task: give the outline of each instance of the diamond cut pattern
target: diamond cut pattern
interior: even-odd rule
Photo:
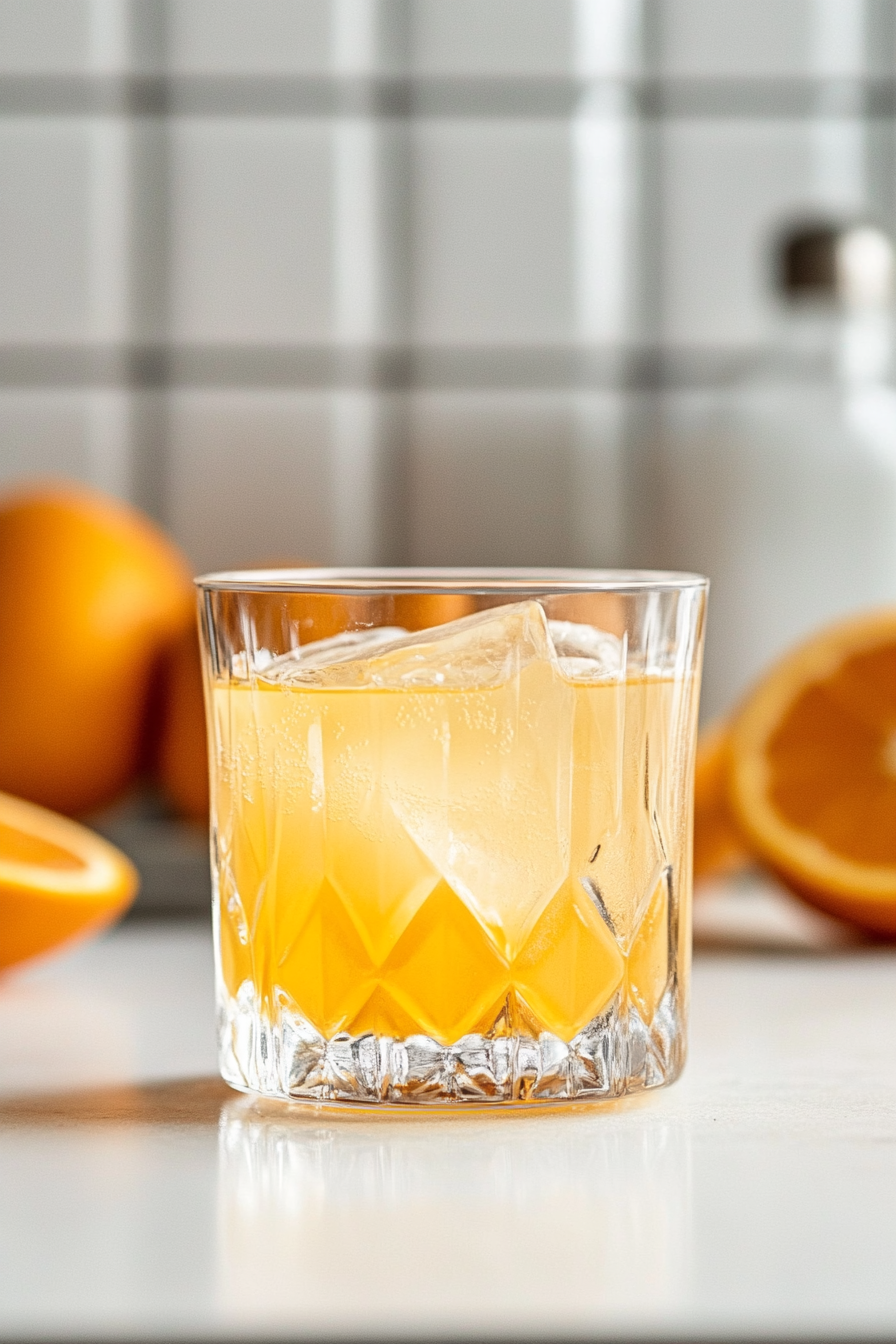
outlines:
[[[568,1041],[605,1007],[622,981],[625,969],[622,953],[604,921],[577,884],[568,881],[545,910],[512,966],[513,985],[549,1031]]]
[[[230,994],[235,995],[240,985],[252,977],[252,961],[244,912],[229,867],[222,866],[219,875],[218,891],[219,915],[219,949],[221,974]]]
[[[384,960],[415,914],[426,901],[440,878],[389,812],[384,822],[387,806],[384,799],[378,796],[374,800],[385,839],[368,839],[348,823],[332,824],[328,833],[327,875],[334,888],[338,891],[372,959],[379,964]]]
[[[370,997],[363,1005],[357,1015],[348,1025],[346,1029],[354,1036],[370,1032],[378,1035],[400,1040],[412,1035],[421,1033],[420,1025],[395,999],[380,983],[374,990]]]
[[[386,695],[343,695],[329,717],[323,736],[323,774],[326,790],[325,874],[342,898],[373,961],[380,966],[440,878],[394,811],[387,785],[387,748],[397,732],[394,718],[399,701]]]
[[[492,1005],[476,1026],[474,1030],[494,1040],[519,1036],[537,1037],[545,1028],[518,993],[511,987],[501,1001]]]
[[[405,931],[382,970],[382,980],[396,1000],[420,1025],[420,1030],[443,1044],[454,1041],[474,1028],[490,1005],[494,1005],[507,989],[509,974],[507,966],[485,931],[446,882],[440,882]]]
[[[323,1035],[330,1036],[344,1029],[374,989],[375,968],[336,890],[325,880],[320,889],[305,923],[281,959],[277,972],[278,985],[295,1001],[301,1011]]]
[[[627,962],[627,983],[629,996],[644,1022],[650,1026],[668,982],[669,974],[669,892],[668,875],[664,872],[655,889],[633,940]]]
[[[478,921],[447,883],[440,881],[417,912],[381,968],[376,967],[353,918],[336,888],[324,881],[304,925],[281,961],[276,979],[325,1037],[345,1030],[356,1036],[370,1032],[398,1039],[422,1033],[446,1044],[474,1030],[495,1037],[510,1034],[536,1035],[546,1030],[568,1041],[605,1007],[624,979],[631,1004],[649,1026],[669,980],[668,918],[670,900],[666,873],[656,887],[625,959],[601,915],[577,884],[568,881],[548,905],[510,968]]]

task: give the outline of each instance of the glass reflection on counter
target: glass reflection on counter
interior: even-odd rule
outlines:
[[[244,1319],[301,1322],[303,1328],[326,1327],[334,1285],[339,1285],[339,1319],[370,1327],[397,1325],[452,1329],[463,1323],[500,1326],[510,1303],[520,1303],[533,1328],[572,1327],[602,1313],[652,1319],[684,1303],[690,1288],[691,1174],[690,1137],[685,1129],[653,1120],[650,1107],[627,1103],[595,1113],[487,1115],[380,1116],[295,1108],[245,1097],[226,1104],[219,1126],[219,1290],[222,1310]]]

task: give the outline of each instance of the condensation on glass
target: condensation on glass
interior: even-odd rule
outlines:
[[[690,930],[692,777],[706,583],[694,575],[571,571],[296,570],[213,575],[199,580],[210,744],[212,853],[221,1070],[239,1089],[318,1102],[455,1105],[608,1098],[671,1082],[684,1061]]]

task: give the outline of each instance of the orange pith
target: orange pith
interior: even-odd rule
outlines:
[[[0,971],[104,927],[125,910],[137,892],[138,878],[133,866],[119,851],[86,828],[25,801],[0,793]]]
[[[877,932],[896,934],[896,610],[847,621],[824,631],[781,661],[759,685],[741,709],[732,728],[729,779],[730,799],[737,822],[759,854],[793,889],[818,906]]]

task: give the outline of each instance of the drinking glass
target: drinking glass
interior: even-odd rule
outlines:
[[[671,1082],[684,1062],[690,934],[693,757],[707,583],[700,576],[654,572],[332,569],[214,574],[198,579],[210,748],[212,861],[221,1072],[234,1088],[314,1102],[446,1106],[605,1099]]]

